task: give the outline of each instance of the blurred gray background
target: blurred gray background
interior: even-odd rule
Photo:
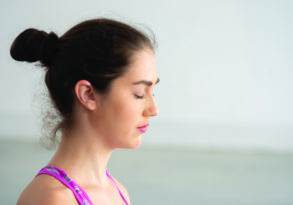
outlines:
[[[20,192],[31,179],[39,168],[47,163],[53,152],[42,148],[39,143],[39,139],[42,135],[42,112],[47,109],[43,94],[43,73],[33,65],[14,61],[9,54],[10,45],[16,36],[25,29],[31,27],[56,32],[59,36],[74,25],[89,18],[106,17],[121,20],[148,32],[148,27],[155,33],[158,43],[157,58],[158,73],[161,80],[155,91],[160,114],[150,122],[150,131],[144,136],[141,148],[137,150],[115,150],[109,165],[111,173],[127,187],[133,204],[138,205],[160,204],[245,205],[293,205],[293,111],[292,106],[293,66],[293,2],[288,0],[246,0],[196,0],[168,1],[158,0],[140,1],[128,0],[122,1],[104,0],[80,1],[34,0],[20,1],[13,0],[1,2],[0,11],[1,26],[0,67],[0,90],[1,94],[0,109],[0,192],[1,204],[14,204]]]

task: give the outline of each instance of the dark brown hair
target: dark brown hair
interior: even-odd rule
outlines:
[[[96,91],[104,94],[108,91],[112,81],[123,74],[131,62],[131,58],[135,52],[145,48],[149,48],[154,51],[156,46],[154,35],[152,39],[144,33],[133,27],[119,21],[105,18],[98,18],[84,21],[74,26],[59,38],[54,32],[47,33],[33,28],[27,29],[18,35],[11,46],[10,53],[13,59],[19,61],[34,62],[39,61],[41,66],[45,68],[45,81],[49,94],[54,106],[62,118],[62,121],[55,127],[54,136],[58,130],[71,126],[72,119],[73,107],[75,101],[74,88],[76,82],[82,79],[87,80],[93,85]]]

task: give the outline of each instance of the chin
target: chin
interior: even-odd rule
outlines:
[[[138,138],[134,138],[136,139],[132,141],[131,144],[128,145],[128,149],[138,149],[140,146],[142,142],[141,140],[141,136],[136,137]]]
[[[142,135],[137,135],[134,137],[132,136],[127,138],[127,141],[125,140],[116,145],[115,147],[119,149],[137,149],[141,146],[142,140]]]

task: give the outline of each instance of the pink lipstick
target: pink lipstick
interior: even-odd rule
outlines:
[[[138,126],[138,130],[142,133],[145,133],[146,132],[149,125],[150,124],[146,124],[146,125],[139,127]]]

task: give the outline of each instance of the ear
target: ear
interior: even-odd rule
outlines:
[[[99,97],[97,93],[94,88],[89,81],[85,80],[79,80],[75,85],[74,89],[76,97],[80,104],[84,106],[87,109],[91,110],[95,110],[97,107],[98,100],[97,98]]]

